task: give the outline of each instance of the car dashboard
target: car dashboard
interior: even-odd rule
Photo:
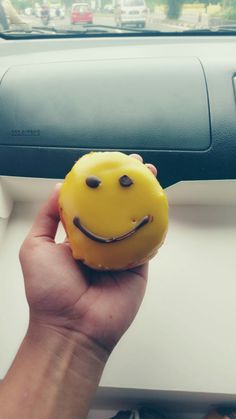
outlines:
[[[0,330],[2,366],[0,372],[3,378],[27,329],[28,311],[18,257],[19,248],[31,224],[37,210],[57,181],[63,179],[75,161],[86,152],[97,150],[119,150],[129,154],[134,152],[158,167],[158,179],[168,195],[170,214],[170,225],[166,242],[150,265],[149,285],[143,304],[133,324],[115,349],[104,373],[90,417],[99,418],[119,408],[148,403],[164,407],[172,418],[200,418],[211,406],[235,403],[235,348],[234,327],[236,320],[235,301],[236,165],[236,110],[235,106],[236,40],[234,36],[144,36],[22,40],[1,40],[0,45],[0,257],[4,277],[0,286],[3,300],[0,309],[1,326]],[[64,233],[61,226],[58,232],[58,240],[63,239]]]

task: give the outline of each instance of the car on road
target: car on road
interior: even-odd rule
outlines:
[[[89,23],[89,24],[93,23],[93,14],[91,9],[88,3],[74,3],[72,6],[71,10],[71,14],[70,18],[71,24],[82,23]]]
[[[133,25],[139,27],[146,27],[147,14],[148,10],[146,5],[145,0],[116,0],[114,13],[115,17],[115,22],[117,26]]]

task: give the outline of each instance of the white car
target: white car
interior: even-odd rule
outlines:
[[[148,10],[146,5],[145,0],[117,0],[115,7],[115,21],[117,26],[134,25],[138,27],[145,27],[146,25],[147,14]]]

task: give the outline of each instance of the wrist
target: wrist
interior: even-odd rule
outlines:
[[[108,355],[105,351],[85,336],[63,329],[53,327],[42,323],[31,317],[28,330],[23,342],[11,367],[1,385],[0,392],[0,416],[15,419],[19,418],[19,405],[22,417],[29,419],[33,417],[37,419],[55,419],[59,417],[73,418],[77,417],[86,418],[93,397],[97,389]]]
[[[73,367],[73,371],[76,371],[78,366],[78,371],[80,374],[82,366],[89,368],[92,364],[95,369],[103,369],[108,359],[109,355],[108,351],[100,345],[84,334],[78,332],[67,328],[48,324],[43,321],[30,316],[30,320],[28,330],[25,339],[30,345],[35,346],[46,354],[55,356],[55,362],[60,362],[65,356],[69,357],[68,362],[74,364],[68,367]]]

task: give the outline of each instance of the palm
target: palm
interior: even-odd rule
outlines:
[[[64,327],[86,335],[110,350],[129,326],[135,316],[143,297],[146,284],[146,266],[123,272],[97,272],[78,264],[72,257],[68,243],[56,244],[50,240],[39,239],[38,243],[29,249],[31,262],[30,266],[25,268],[24,259],[22,264],[26,280],[26,292],[31,311],[34,315],[46,318],[53,326]]]

